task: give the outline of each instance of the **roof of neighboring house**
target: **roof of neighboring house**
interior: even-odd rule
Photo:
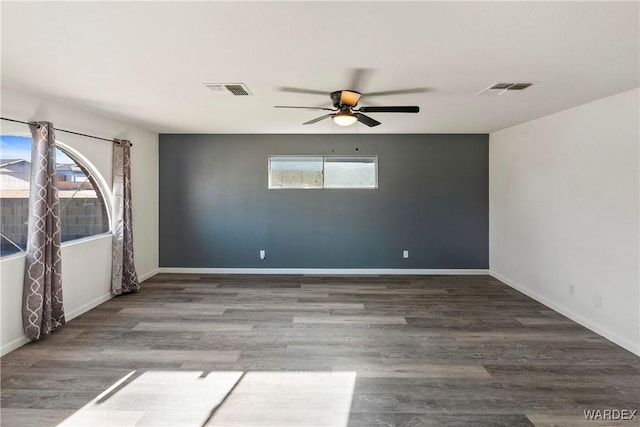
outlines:
[[[58,164],[57,163],[56,168],[58,172],[63,171],[81,172],[81,171],[80,167],[75,164]]]
[[[0,198],[5,198],[7,195],[6,191],[17,191],[28,190],[30,185],[27,174],[22,174],[21,173],[22,177],[9,174],[2,173],[0,176]]]
[[[71,190],[59,189],[58,193],[59,199],[79,198],[92,199],[97,197],[95,190]],[[30,194],[29,188],[15,189],[5,189],[0,187],[0,198],[5,199],[21,198],[28,199]]]
[[[30,162],[24,159],[0,159],[0,167],[4,167],[5,166],[22,162],[30,163]]]

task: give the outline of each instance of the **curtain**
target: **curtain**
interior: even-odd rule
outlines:
[[[53,125],[49,122],[38,122],[29,125],[32,135],[30,192],[28,230],[23,295],[23,324],[26,336],[33,341],[47,335],[65,323],[61,275],[61,231],[56,173],[55,138]]]
[[[125,293],[138,291],[140,286],[134,264],[131,197],[130,162],[130,149],[131,145],[128,140],[116,140],[113,147],[113,221],[114,225],[113,232],[112,257],[112,293],[118,295]]]

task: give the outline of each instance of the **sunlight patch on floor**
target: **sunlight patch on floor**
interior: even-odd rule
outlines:
[[[347,427],[356,376],[356,372],[248,372],[236,387],[233,392],[206,426],[228,426],[232,427],[267,426],[289,427],[300,426],[332,426]]]
[[[357,372],[248,372],[244,374],[240,372],[160,371],[137,372],[133,370],[59,425],[63,427],[80,426],[190,426],[265,427],[269,426],[290,427],[298,426],[333,427],[347,427]]]

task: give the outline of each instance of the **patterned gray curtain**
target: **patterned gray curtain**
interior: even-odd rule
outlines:
[[[28,233],[23,293],[23,324],[26,336],[33,341],[47,335],[65,323],[61,275],[61,232],[56,172],[55,138],[53,125],[49,122],[38,122],[30,125],[32,136],[31,174],[29,208]]]
[[[138,291],[140,286],[134,264],[131,198],[130,163],[130,142],[126,140],[116,140],[113,147],[113,219],[114,223],[112,253],[113,258],[112,265],[112,293],[118,295],[125,293]]]

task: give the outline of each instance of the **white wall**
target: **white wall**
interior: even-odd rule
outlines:
[[[490,270],[495,277],[635,353],[640,355],[639,210],[639,140],[639,90],[636,89],[490,134]]]
[[[141,280],[154,274],[158,267],[158,134],[136,126],[68,107],[60,103],[37,98],[17,91],[2,88],[2,116],[24,121],[37,120],[53,122],[55,127],[107,138],[131,139],[132,143],[132,184],[135,264]],[[110,234],[64,244],[62,249],[63,265],[63,290],[65,310],[68,320],[88,310],[110,298],[111,240]],[[18,255],[0,259],[0,324],[0,342],[2,355],[26,342],[21,325],[22,280],[24,267],[24,255]],[[108,142],[58,132],[55,138],[81,152],[96,168],[111,188],[112,145]],[[28,132],[28,126],[1,121],[2,133]]]

